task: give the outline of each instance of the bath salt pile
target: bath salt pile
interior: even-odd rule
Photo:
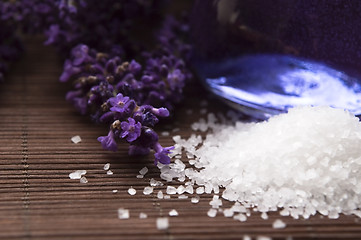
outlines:
[[[209,131],[204,140],[200,135],[193,135],[188,139],[183,139],[179,136],[174,136],[175,146],[172,156],[177,159],[174,164],[166,165],[159,165],[161,172],[161,178],[170,181],[175,178],[181,181],[189,179],[191,183],[198,186],[200,192],[222,194],[222,198],[234,202],[236,207],[222,211],[231,217],[235,208],[244,208],[249,216],[250,209],[264,213],[278,210],[282,216],[291,216],[296,219],[300,217],[307,218],[318,213],[331,218],[338,218],[340,213],[348,215],[353,214],[361,217],[361,124],[358,118],[344,110],[327,107],[297,107],[289,110],[288,114],[283,114],[273,117],[267,121],[258,123],[250,123],[236,122],[232,124],[226,123],[219,123],[218,118],[213,114],[208,114],[208,118],[193,124],[193,130]],[[192,167],[188,168],[178,158],[184,151]],[[216,194],[211,208],[217,208],[221,205],[221,201]]]

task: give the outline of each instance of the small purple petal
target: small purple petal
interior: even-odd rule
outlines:
[[[112,151],[117,151],[117,144],[114,138],[114,134],[112,130],[110,130],[107,136],[101,136],[96,139],[100,142],[101,142],[103,148]]]

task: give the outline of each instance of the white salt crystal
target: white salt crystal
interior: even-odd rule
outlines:
[[[169,195],[164,195],[164,197],[162,198],[166,199],[170,199],[172,197]]]
[[[145,178],[143,177],[145,176],[140,174],[135,177],[139,179]]]
[[[77,135],[75,137],[74,135],[71,139],[72,142],[76,144],[80,142],[81,142],[81,137]]]
[[[177,211],[175,209],[171,209],[173,210],[169,211],[169,216],[178,216],[179,215]]]
[[[129,219],[129,211],[128,209],[120,208],[118,210],[118,218],[121,219]]]
[[[222,206],[222,202],[218,195],[214,195],[213,198],[209,203],[212,207],[213,208],[220,208],[218,207]]]
[[[207,113],[207,109],[206,108],[202,108],[201,110],[200,108],[200,114],[202,114],[202,115]]]
[[[113,175],[113,172],[110,170],[109,170],[105,173],[108,175]]]
[[[204,187],[199,187],[197,188],[196,189],[196,193],[199,194],[203,194],[204,192]]]
[[[143,167],[140,171],[139,169],[139,174],[144,176],[148,171],[148,168],[147,167]]]
[[[156,225],[158,230],[164,230],[168,229],[169,225],[169,221],[167,217],[160,217],[156,219]]]
[[[192,165],[193,165],[197,162],[194,160],[189,160],[189,164]]]
[[[151,178],[150,181],[150,186],[154,187],[159,186],[163,186],[164,184],[160,181],[158,181],[153,178]]]
[[[223,213],[225,217],[232,217],[234,214],[233,210],[230,208],[226,209],[224,209]]]
[[[196,197],[192,197],[191,200],[192,203],[198,203],[200,199],[199,196],[194,196]]]
[[[181,186],[178,186],[177,191],[178,194],[183,194],[185,191],[185,187],[183,185],[179,185]]]
[[[80,183],[85,183],[83,184],[88,183],[88,181],[86,177],[84,176],[83,175],[80,179]]]
[[[128,194],[133,195],[137,194],[136,193],[136,189],[135,189],[132,187],[131,186],[128,190]]]
[[[186,185],[185,192],[186,192],[190,194],[193,194],[194,192],[193,186],[192,185],[188,185],[187,187]]]
[[[144,188],[143,193],[145,195],[150,195],[153,191],[153,187],[148,186]]]
[[[171,131],[173,132],[177,132],[180,131],[180,128],[175,128]]]
[[[149,216],[145,213],[141,212],[139,215],[139,218],[141,219],[145,219]]]
[[[286,224],[282,221],[283,220],[277,219],[273,222],[272,227],[276,229],[285,228],[286,226]]]
[[[213,208],[209,209],[207,213],[208,217],[212,217],[212,218],[216,216],[217,214],[217,210]]]
[[[162,191],[160,189],[157,194],[157,198],[159,199],[163,199],[164,196]]]
[[[247,220],[247,216],[245,214],[241,213],[238,214],[233,216],[233,219],[238,220],[242,222],[245,222]]]
[[[177,193],[177,189],[175,187],[171,186],[167,186],[166,191],[167,194],[176,194]]]
[[[267,220],[268,218],[268,214],[266,212],[262,212],[261,217],[262,219]]]
[[[244,235],[243,238],[243,240],[252,240],[252,238],[250,236],[246,235]]]
[[[81,175],[84,175],[88,172],[85,170],[77,170],[69,174],[69,178],[72,179],[79,179],[83,176]]]
[[[160,133],[162,134],[160,135],[165,136],[169,136],[171,134],[167,131],[164,131]]]
[[[110,169],[110,163],[106,163],[103,168],[103,169],[107,171],[108,170]]]
[[[117,193],[118,191],[119,190],[115,189],[111,191],[114,193]]]
[[[189,197],[187,195],[181,194],[183,195],[179,195],[178,198],[179,199],[187,199]]]
[[[258,236],[257,235],[256,240],[272,240],[272,238],[267,236]]]

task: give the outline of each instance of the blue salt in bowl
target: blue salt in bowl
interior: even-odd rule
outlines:
[[[355,115],[361,115],[361,14],[361,1],[343,0],[318,0],[314,1],[286,0],[265,1],[261,0],[229,0],[205,1],[197,0],[194,5],[191,20],[192,36],[195,47],[195,52],[192,60],[194,68],[205,86],[211,91],[230,105],[243,112],[256,118],[265,119],[273,115],[285,112],[292,107],[306,105],[316,106],[323,105],[346,109]]]

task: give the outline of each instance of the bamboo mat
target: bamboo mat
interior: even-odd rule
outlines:
[[[58,82],[58,77],[62,68],[61,62],[52,48],[42,46],[42,39],[36,37],[28,39],[26,44],[27,52],[19,62],[15,64],[5,82],[0,87],[0,239],[88,239],[241,239],[245,234],[254,237],[261,236],[268,236],[274,239],[285,239],[291,236],[295,239],[317,238],[328,239],[361,239],[361,224],[358,218],[351,216],[342,216],[336,220],[330,220],[317,215],[308,220],[296,220],[286,217],[280,217],[278,213],[271,213],[268,220],[261,219],[259,214],[255,213],[245,222],[237,221],[219,214],[214,218],[208,218],[207,213],[212,195],[202,195],[199,204],[192,204],[189,199],[179,199],[173,196],[169,199],[159,200],[156,196],[157,190],[165,190],[166,186],[156,187],[152,195],[143,195],[144,186],[149,186],[150,177],[160,180],[158,170],[152,163],[152,156],[134,158],[127,155],[127,144],[120,146],[120,150],[115,153],[102,150],[96,138],[107,133],[105,126],[92,124],[86,116],[81,116],[63,99],[69,86]],[[164,122],[158,131],[170,131],[172,135],[178,134],[184,137],[191,135],[190,124],[201,116],[198,104],[205,95],[196,85],[188,90],[187,99],[170,121]],[[167,216],[170,209],[177,209],[179,217],[169,217],[169,230],[156,230],[156,217]],[[87,170],[86,176],[89,182],[85,184],[69,178],[68,174],[76,170]],[[130,219],[118,219],[117,208],[129,209]],[[272,224],[275,219],[282,219],[288,226],[283,229],[273,229]],[[139,170],[145,166],[150,169],[143,179],[135,178]],[[160,136],[160,143],[165,146],[172,144],[171,136]],[[212,110],[222,110],[225,106],[215,101],[210,103]],[[69,140],[73,135],[79,135],[83,141],[75,145]],[[108,176],[102,167],[108,162],[114,174]],[[138,191],[133,197],[126,192],[131,186]],[[142,211],[149,217],[145,219],[138,218]],[[187,115],[186,110],[193,107],[193,114]],[[224,208],[232,204],[224,202]]]

